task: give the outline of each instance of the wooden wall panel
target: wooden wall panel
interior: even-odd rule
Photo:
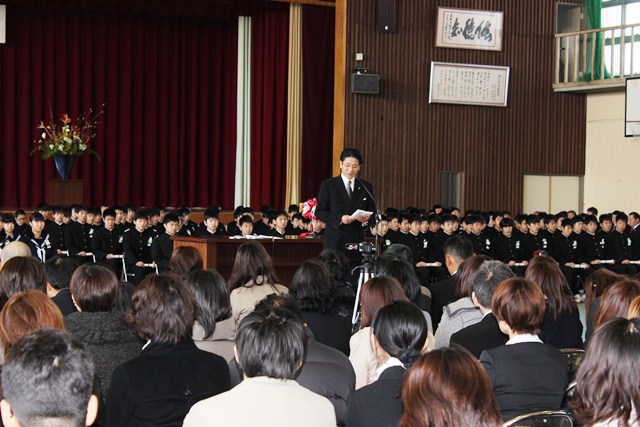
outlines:
[[[361,175],[373,183],[382,207],[429,206],[439,201],[439,171],[464,171],[463,208],[521,210],[524,174],[579,175],[584,174],[585,124],[585,99],[583,95],[553,93],[552,89],[555,0],[398,0],[398,29],[395,34],[375,31],[377,0],[349,0],[347,8],[347,76],[355,64],[355,53],[364,52],[363,66],[382,77],[380,96],[350,94],[350,84],[345,86],[345,147],[353,146],[362,150],[366,160]],[[430,61],[511,66],[507,108],[428,104]],[[499,52],[435,48],[437,6],[504,11],[503,51]]]

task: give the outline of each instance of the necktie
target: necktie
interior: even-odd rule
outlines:
[[[347,188],[347,192],[350,199],[352,196],[352,184],[351,180],[348,180]]]

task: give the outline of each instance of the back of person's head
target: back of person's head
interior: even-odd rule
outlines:
[[[412,365],[419,357],[426,344],[428,329],[427,323],[423,313],[416,305],[408,301],[393,301],[377,311],[372,323],[372,332],[379,346],[390,356],[399,359],[406,369]]]
[[[616,283],[608,287],[603,293],[600,305],[594,319],[594,329],[596,330],[607,321],[616,317],[626,317],[628,312],[629,307],[632,301],[640,295],[640,282],[634,280],[628,279]]]
[[[361,302],[361,327],[366,327],[370,326],[373,319],[378,310],[393,301],[396,300],[408,301],[403,289],[399,282],[394,278],[387,276],[379,276],[370,279],[362,285],[360,298]]]
[[[455,285],[455,295],[459,298],[471,297],[473,290],[473,285],[476,274],[482,263],[492,260],[488,256],[482,255],[473,255],[462,263],[459,268],[460,273]]]
[[[216,270],[193,270],[187,277],[186,281],[192,291],[195,303],[195,320],[203,327],[205,334],[203,339],[207,339],[213,336],[216,322],[228,319],[232,313],[230,302],[229,292],[224,279]]]
[[[131,309],[128,315],[129,320],[135,325],[139,336],[143,339],[158,343],[177,344],[181,339],[191,337],[195,314],[195,304],[191,290],[180,277],[172,273],[163,273],[158,275],[154,274],[147,275],[136,289],[132,296]]]
[[[275,274],[271,258],[262,245],[259,243],[252,241],[242,244],[237,250],[229,284],[231,290],[242,286],[246,286],[251,281],[253,285],[272,284],[277,284],[279,281]]]
[[[29,290],[37,290],[42,292],[46,292],[46,279],[44,267],[40,260],[32,256],[21,256],[12,258],[4,264],[0,274],[0,291],[8,298],[19,292],[23,292]]]
[[[336,290],[336,286],[333,278],[323,263],[319,261],[305,261],[296,271],[289,287],[289,292],[297,301],[301,310],[310,312],[329,313],[333,311],[335,303]]]
[[[402,399],[404,410],[398,427],[430,427],[453,426],[495,427],[503,425],[492,387],[486,372],[478,360],[466,350],[459,346],[455,345],[432,351],[421,356],[407,372],[402,388]]]
[[[521,334],[539,334],[545,311],[545,298],[540,286],[533,282],[519,277],[513,277],[499,284],[495,290],[492,301],[491,308],[494,315],[498,321],[504,321],[511,329],[514,333]]]
[[[473,255],[473,247],[471,242],[469,239],[462,236],[450,236],[446,241],[443,248],[444,254],[452,258],[455,262],[459,264],[466,260]]]
[[[84,312],[107,312],[111,310],[118,292],[119,282],[114,272],[108,267],[98,264],[85,264],[76,269],[72,276],[70,283],[70,290],[74,302],[79,309]]]
[[[554,320],[564,316],[570,315],[577,308],[573,300],[568,282],[563,274],[557,261],[550,257],[544,256],[539,256],[533,258],[527,267],[524,277],[540,286],[546,298],[547,311],[549,312]]]
[[[331,249],[324,249],[318,257],[318,261],[323,262],[336,282],[344,282],[348,281],[350,272],[350,266],[349,261],[345,254],[339,251]]]
[[[52,287],[58,290],[68,288],[73,274],[80,264],[73,258],[56,255],[46,261],[44,265],[46,280]]]
[[[375,269],[375,276],[387,276],[395,278],[401,285],[408,299],[412,302],[417,304],[421,291],[420,282],[411,264],[404,260],[392,258],[388,259],[380,258],[376,264]]]
[[[413,265],[413,253],[409,247],[403,244],[393,243],[386,249],[380,257],[382,259],[400,259],[405,261]]]
[[[65,331],[53,330],[42,330],[23,337],[7,354],[2,369],[2,383],[5,400],[2,401],[2,416],[5,426],[44,427],[80,427],[93,424],[97,413],[97,398],[92,395],[94,364],[90,352],[75,338]]]
[[[640,319],[632,319],[614,318],[603,324],[593,335],[589,341],[585,356],[577,370],[574,397],[570,404],[580,425],[593,425],[609,421],[614,425],[628,427],[637,425],[638,419],[637,409],[640,402],[640,343]]]
[[[3,308],[0,314],[0,339],[4,353],[10,348],[23,336],[35,331],[42,329],[64,329],[64,322],[63,317],[59,309],[56,305],[48,296],[41,292],[33,290],[17,293],[9,299]]]
[[[306,335],[304,326],[300,320],[295,314],[283,307],[270,305],[264,306],[257,305],[254,311],[240,321],[236,338],[238,364],[242,372],[249,378],[261,376],[282,379],[294,379],[305,358],[306,348]]]
[[[483,262],[478,269],[473,280],[472,287],[479,305],[488,309],[491,305],[491,301],[496,287],[502,282],[515,276],[514,272],[505,264],[499,261],[489,260]]]
[[[170,270],[184,280],[191,271],[203,268],[203,260],[201,254],[196,248],[189,246],[179,246],[173,252],[170,261]]]
[[[621,274],[616,273],[606,268],[599,268],[587,277],[585,281],[584,287],[587,299],[594,298],[600,298],[605,289],[606,289],[613,284],[626,279],[627,277]]]
[[[28,246],[24,242],[18,241],[14,241],[9,243],[4,247],[0,253],[0,261],[3,268],[6,263],[11,259],[15,257],[26,257],[31,255],[31,251]]]

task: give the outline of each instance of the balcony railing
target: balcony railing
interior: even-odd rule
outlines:
[[[611,89],[624,86],[626,77],[640,75],[640,24],[634,24],[590,30],[558,34],[555,37],[555,71],[553,88],[557,91],[590,91]]]

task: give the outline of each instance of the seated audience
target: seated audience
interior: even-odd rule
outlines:
[[[346,255],[339,251],[330,249],[325,249],[320,254],[317,259],[324,264],[333,278],[337,288],[336,295],[336,299],[339,305],[340,314],[350,318],[353,312],[355,300],[355,287],[352,283],[350,264]]]
[[[588,343],[585,357],[578,369],[573,399],[569,403],[579,425],[599,427],[615,426],[626,427],[639,425],[638,406],[640,402],[640,337],[640,319],[631,319],[615,318],[606,322],[596,331]]]
[[[188,246],[182,246],[176,248],[173,252],[169,264],[169,270],[184,280],[188,276],[191,271],[200,270],[203,268],[203,260],[201,254],[196,248]]]
[[[157,266],[160,273],[168,271],[170,267],[170,261],[174,252],[173,247],[173,242],[170,238],[176,234],[179,228],[180,220],[176,214],[170,213],[164,216],[162,223],[164,230],[159,237],[154,240],[151,247],[151,255],[153,260]]]
[[[457,344],[465,348],[478,359],[483,351],[503,345],[507,342],[508,336],[501,331],[497,320],[491,310],[491,301],[496,287],[502,282],[515,276],[514,272],[508,265],[498,261],[484,261],[480,266],[473,280],[472,302],[480,309],[483,316],[481,321],[452,334],[449,344]]]
[[[0,253],[0,271],[4,266],[4,264],[14,257],[26,257],[31,255],[31,251],[29,247],[24,242],[16,241],[12,241],[4,246],[4,247]]]
[[[600,307],[601,299],[604,290],[615,283],[626,279],[626,276],[613,272],[608,269],[603,267],[598,269],[586,278],[584,288],[586,296],[585,299],[586,321],[586,333],[585,338],[588,341],[593,333],[593,325],[596,313]]]
[[[548,343],[559,349],[566,348],[583,348],[584,344],[582,338],[583,327],[576,304],[573,299],[571,291],[565,275],[561,271],[559,264],[552,258],[545,256],[538,256],[531,260],[526,270],[524,278],[540,285],[545,297],[545,314],[541,327],[540,338],[544,343]]]
[[[153,274],[146,277],[136,289],[132,297],[132,307],[129,316],[141,338],[147,341],[139,356],[120,365],[113,372],[107,403],[106,422],[107,427],[117,427],[150,425],[181,426],[185,416],[194,403],[229,389],[229,370],[226,362],[222,357],[198,349],[191,338],[194,320],[195,306],[191,292],[182,279],[170,272],[157,275]]]
[[[354,369],[356,376],[356,389],[359,389],[371,383],[377,379],[377,362],[371,340],[371,323],[378,310],[393,301],[398,300],[404,301],[408,300],[400,284],[396,279],[386,276],[378,276],[367,281],[362,287],[360,297],[360,307],[361,313],[360,330],[351,337],[349,359]]]
[[[47,294],[59,308],[63,316],[76,312],[77,310],[73,302],[69,286],[71,278],[74,272],[78,267],[78,263],[71,257],[54,256],[46,261],[44,266],[47,283]]]
[[[224,425],[239,427],[269,426],[288,427],[332,427],[336,425],[335,409],[327,399],[303,387],[294,380],[304,361],[306,336],[304,327],[298,318],[288,310],[273,306],[268,308],[255,310],[243,318],[239,326],[236,341],[236,359],[244,377],[241,383],[229,391],[199,402],[192,407],[184,422],[184,427],[200,427]]]
[[[373,383],[353,392],[349,398],[347,427],[382,427],[396,425],[402,414],[401,390],[406,371],[418,358],[427,345],[427,338],[428,330],[426,321],[420,309],[409,301],[394,301],[377,311],[372,324],[372,340],[378,365],[378,379]]]
[[[500,427],[502,423],[490,382],[480,363],[467,351],[455,345],[450,348],[444,348],[432,351],[421,356],[407,372],[402,388],[402,400],[404,409],[398,427],[438,427],[447,426]]]
[[[192,338],[198,348],[219,355],[229,362],[234,356],[233,350],[235,335],[235,329],[229,297],[229,292],[223,277],[216,270],[194,270],[187,277],[186,281],[192,291],[195,302],[195,320],[193,328]]]
[[[616,317],[626,317],[628,312],[629,307],[632,301],[640,295],[640,282],[634,280],[628,279],[616,283],[610,286],[603,292],[600,306],[595,316],[594,323],[594,331],[596,330],[607,321]]]
[[[7,261],[0,272],[0,299],[4,302],[16,293],[34,289],[45,293],[47,283],[43,264],[37,258],[30,256],[22,256],[14,257]]]
[[[351,337],[351,319],[339,314],[335,302],[336,288],[333,278],[322,262],[316,261],[305,261],[297,270],[289,287],[290,294],[296,299],[307,325],[313,334],[316,341],[337,349],[347,355],[349,354],[349,341]]]
[[[92,425],[98,413],[98,397],[92,393],[92,384],[94,368],[90,353],[79,342],[66,332],[54,330],[43,330],[28,335],[21,339],[6,355],[3,366],[2,379],[4,398],[0,403],[3,424],[7,427],[50,426],[80,427]]]
[[[475,306],[471,298],[473,290],[473,282],[478,269],[483,262],[490,260],[490,258],[484,255],[474,255],[466,260],[461,266],[459,277],[455,285],[455,291],[456,295],[459,299],[451,303],[444,307],[442,317],[435,334],[435,344],[436,348],[440,348],[448,346],[452,334],[461,330],[468,326],[479,323],[483,316],[479,308]]]
[[[568,379],[567,363],[560,351],[551,345],[542,343],[538,335],[545,313],[545,297],[539,285],[521,278],[511,278],[499,284],[494,293],[491,307],[502,331],[510,337],[505,345],[484,351],[479,358],[484,367],[492,384],[503,420],[507,420],[526,413],[542,410],[552,410],[560,408]]]
[[[230,298],[234,321],[237,326],[241,320],[253,310],[256,303],[273,293],[279,294],[288,293],[288,289],[280,284],[274,270],[271,258],[261,244],[251,241],[240,246],[237,251],[228,286],[231,291]]]
[[[81,341],[94,357],[95,372],[99,378],[106,400],[112,373],[117,366],[135,357],[139,354],[143,344],[137,336],[134,329],[126,323],[122,312],[111,311],[118,291],[119,283],[114,273],[109,267],[98,264],[84,264],[76,270],[71,279],[70,284],[71,295],[78,311],[65,316],[66,329],[73,334]]]

